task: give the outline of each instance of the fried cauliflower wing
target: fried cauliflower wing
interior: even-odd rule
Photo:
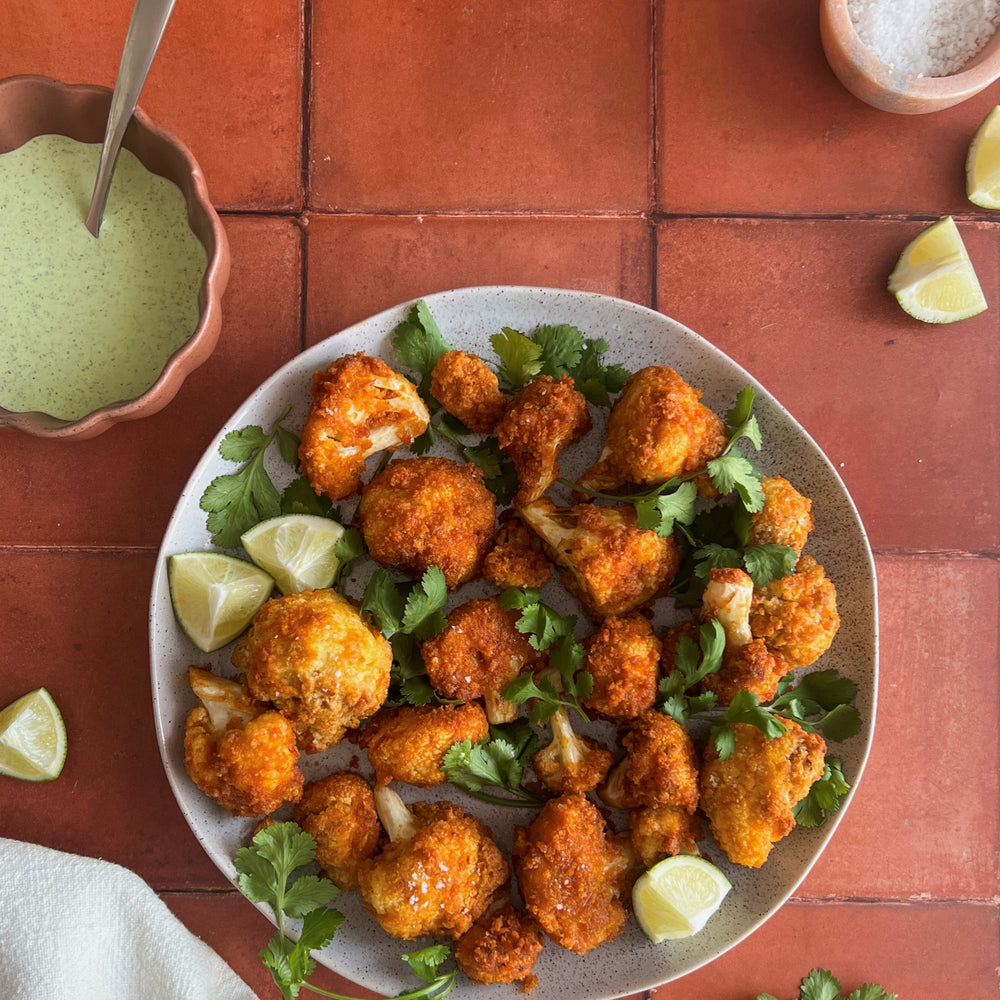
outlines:
[[[657,695],[662,641],[654,634],[650,620],[636,611],[624,616],[607,618],[597,631],[584,639],[583,644],[586,654],[586,670],[592,675],[594,682],[593,692],[583,701],[584,707],[604,719],[614,722],[623,722],[633,719],[652,706]]]
[[[549,720],[553,738],[546,746],[534,753],[531,759],[532,768],[537,778],[553,793],[572,792],[584,793],[593,790],[604,780],[614,761],[614,754],[591,737],[578,735],[574,731],[565,708],[561,705]]]
[[[699,813],[689,813],[687,809],[677,806],[642,806],[628,811],[630,845],[645,869],[666,857],[681,854],[700,854],[697,842],[705,836]]]
[[[261,816],[271,813],[285,803],[297,801],[302,793],[303,776],[298,766],[299,754],[292,726],[280,714],[253,700],[241,683],[213,675],[210,669],[190,667],[187,676],[189,685],[201,703],[188,713],[184,736],[185,768],[193,782],[234,816]]]
[[[316,840],[316,859],[325,874],[342,892],[358,888],[357,871],[359,862],[377,853],[382,832],[371,787],[363,777],[350,771],[338,771],[305,785],[301,799],[294,807],[293,820]]]
[[[599,792],[602,799],[613,807],[629,809],[641,806],[655,807],[670,806],[679,807],[692,814],[697,810],[699,798],[699,764],[697,751],[686,729],[670,717],[654,709],[649,709],[633,721],[628,731],[620,740],[627,754],[616,766]]]
[[[791,832],[795,825],[793,809],[824,772],[825,742],[820,735],[805,732],[795,721],[781,720],[787,732],[770,740],[757,728],[746,724],[733,724],[735,747],[726,760],[721,760],[713,740],[706,747],[700,779],[701,805],[717,843],[732,863],[758,868],[766,861],[775,843]]]
[[[708,461],[719,456],[726,446],[727,438],[723,421],[700,401],[701,392],[687,384],[677,372],[665,366],[648,366],[630,376],[609,415],[605,445],[598,460],[581,478],[580,485],[593,490],[606,491],[625,486],[650,486],[703,469]]]
[[[508,902],[498,909],[489,911],[477,920],[472,926],[456,943],[454,953],[457,965],[473,982],[484,985],[498,983],[520,983],[525,993],[536,984],[532,971],[544,944],[544,935],[537,921],[531,916],[516,909]]]
[[[393,461],[365,486],[353,521],[362,533],[370,557],[380,564],[419,578],[429,566],[436,565],[443,571],[448,589],[453,590],[478,576],[495,531],[496,503],[493,494],[485,487],[481,470],[473,464],[460,464],[446,458],[425,456]]]
[[[360,736],[359,745],[366,750],[378,784],[383,785],[395,782],[426,788],[445,783],[447,778],[442,768],[443,757],[454,744],[466,740],[477,744],[489,736],[489,724],[483,708],[475,701],[459,705],[402,706],[382,709],[368,721]]]
[[[500,450],[513,461],[520,486],[514,498],[515,504],[522,505],[538,499],[559,476],[558,456],[569,445],[579,440],[590,431],[592,424],[585,397],[574,386],[573,380],[565,374],[558,381],[547,375],[541,375],[521,389],[508,404],[497,427],[497,434]]]
[[[255,699],[270,703],[293,724],[301,749],[310,754],[329,748],[383,705],[388,693],[392,656],[391,647],[380,631],[368,623],[351,601],[330,588],[285,595],[266,602],[254,617],[249,628],[232,653],[232,664],[245,673],[249,692]]]
[[[547,496],[519,509],[520,516],[540,538],[550,559],[564,570],[562,580],[566,588],[580,600],[588,616],[595,621],[626,614],[666,594],[679,564],[677,547],[672,538],[664,538],[651,531],[638,528],[634,507],[603,507],[587,502],[568,507],[557,507]]]
[[[450,802],[415,803],[409,809],[387,785],[375,788],[376,804],[382,823],[391,841],[377,856],[359,863],[359,888],[364,906],[391,937],[411,941],[426,934],[445,939],[459,939],[486,910],[495,892],[509,880],[509,866],[485,825]]]
[[[794,573],[778,579],[755,591],[750,611],[749,624],[753,636],[763,640],[770,650],[780,653],[792,669],[811,665],[829,648],[839,628],[840,621],[838,612],[835,585],[826,576],[822,566],[807,554],[798,560]]]
[[[502,607],[495,597],[473,599],[453,609],[448,615],[446,629],[422,644],[421,653],[429,681],[440,696],[450,700],[468,701],[483,698],[488,719],[493,724],[512,721],[517,715],[517,707],[504,700],[499,692],[524,671],[533,669],[545,659],[516,627],[520,612]]]
[[[459,350],[452,350],[444,353],[439,357],[432,372],[430,392],[446,411],[457,418],[470,430],[476,433],[491,434],[502,415],[507,404],[506,396],[500,391],[498,378],[478,356]]]
[[[814,526],[810,500],[802,495],[783,476],[763,477],[761,484],[764,495],[764,503],[761,510],[752,515],[748,545],[774,544],[787,546],[795,550],[797,556],[801,554],[809,534]]]
[[[537,920],[547,935],[558,944],[578,954],[583,954],[619,936],[628,920],[624,901],[628,898],[632,873],[629,859],[620,842],[610,835],[605,821],[594,804],[583,795],[574,793],[562,795],[549,801],[528,827],[516,826],[514,832],[513,863],[519,889],[526,908]]]
[[[516,516],[503,521],[495,534],[492,547],[487,554],[483,566],[483,577],[502,591],[510,587],[524,588],[541,588],[552,576],[549,562],[541,548],[540,539]]]
[[[299,459],[302,472],[318,494],[337,500],[351,496],[360,490],[366,459],[376,452],[408,445],[428,427],[429,413],[415,386],[379,359],[360,353],[337,358],[326,370],[314,374],[311,390],[312,401],[300,438]]]

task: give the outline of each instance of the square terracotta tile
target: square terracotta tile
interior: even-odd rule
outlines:
[[[272,0],[266,3],[240,3],[224,0],[211,6],[179,3],[174,9],[140,99],[140,108],[189,146],[202,169],[214,204],[226,209],[283,210],[298,208],[303,198],[301,170],[303,86],[301,4],[295,0]],[[2,75],[42,74],[69,82],[113,86],[133,7],[129,0],[54,6],[42,0],[27,0],[4,10]]]
[[[829,456],[853,495],[874,545],[973,551],[993,550],[1000,542],[1000,454],[995,429],[1000,419],[1000,351],[995,316],[1000,307],[1000,283],[993,225],[964,223],[960,228],[992,309],[972,319],[945,326],[922,324],[903,313],[884,286],[901,250],[922,228],[922,223],[820,220],[732,219],[687,219],[664,222],[658,229],[657,308],[694,329],[741,364],[787,407]],[[942,503],[924,502],[935,495]]]
[[[968,146],[978,125],[996,102],[996,93],[985,92],[956,107],[925,116],[897,115],[869,107],[844,89],[827,64],[819,35],[818,7],[775,0],[734,5],[726,0],[673,0],[657,3],[657,204],[668,213],[752,214],[923,213],[937,216],[960,212],[988,216],[964,199],[964,165]]]
[[[223,423],[252,390],[300,349],[300,302],[301,240],[298,226],[285,218],[225,217],[233,260],[231,278],[222,302],[223,328],[215,353],[186,379],[176,397],[159,413],[136,421],[123,423],[88,441],[68,442],[37,438],[9,429],[0,429],[0,449],[4,464],[3,495],[18,502],[0,504],[0,544],[77,545],[111,544],[156,547],[186,480]],[[53,481],[52,469],[59,468],[58,482]]]
[[[401,5],[388,0],[347,0],[313,5],[311,123],[311,208],[344,211],[594,210],[602,213],[641,210],[647,206],[650,186],[651,60],[651,10],[649,4],[608,4],[595,0],[541,5],[528,0],[510,0],[504,4]]]
[[[606,293],[646,304],[650,301],[652,240],[646,224],[640,219],[604,218],[600,219],[481,217],[466,218],[409,216],[385,217],[312,215],[308,227],[308,285],[306,293],[306,329],[310,344],[388,307],[432,292],[472,285],[511,284],[569,288]]]
[[[1000,729],[1000,683],[996,667],[1000,659],[995,613],[1000,599],[1000,572],[994,559],[950,558],[915,555],[879,557],[880,621],[880,681],[876,728],[869,762],[849,810],[823,856],[800,889],[802,895],[913,900],[972,899],[994,902],[1000,893],[1000,756],[995,735]]]

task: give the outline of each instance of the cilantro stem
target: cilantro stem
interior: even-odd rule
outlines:
[[[545,797],[538,796],[522,788],[511,789],[512,795],[508,797],[495,795],[481,791],[473,791],[463,786],[463,791],[468,795],[481,801],[491,804],[516,808],[533,808],[542,806],[548,801]]]
[[[457,980],[457,968],[436,978],[425,986],[395,995],[394,1000],[439,1000],[449,994],[455,987]],[[308,982],[303,982],[301,987],[318,995],[336,1000],[360,1000],[362,999],[325,990]]]

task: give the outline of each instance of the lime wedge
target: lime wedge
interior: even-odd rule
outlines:
[[[632,896],[634,912],[641,927],[653,943],[690,937],[702,929],[708,920],[717,911],[732,885],[722,871],[701,857],[683,854],[667,858],[653,866],[635,881]]]
[[[248,561],[220,553],[195,551],[175,554],[168,558],[168,581],[174,613],[181,627],[199,650],[208,653],[221,648],[239,635],[273,591],[275,581],[268,573]]]
[[[970,145],[966,161],[966,186],[968,199],[978,206],[989,209],[1000,209],[1000,105],[991,110],[979,127]]]
[[[53,699],[45,688],[39,688],[21,697],[0,712],[0,774],[28,781],[46,781],[55,779],[62,771],[67,751],[67,738],[63,719]]]
[[[241,538],[241,543],[254,562],[270,574],[283,594],[296,593],[306,590],[330,587],[341,563],[335,552],[337,544],[346,529],[331,519],[315,515],[291,514],[265,520],[247,531]]]
[[[948,323],[974,316],[988,307],[974,269],[954,220],[948,216],[929,226],[905,247],[888,281],[888,287],[904,310],[913,317],[928,323]]]

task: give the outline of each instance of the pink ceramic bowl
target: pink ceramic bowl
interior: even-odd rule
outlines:
[[[849,13],[847,0],[822,0],[820,11],[820,28],[823,47],[830,66],[845,88],[865,103],[885,111],[911,115],[933,112],[953,106],[978,93],[1000,77],[1000,30],[995,34],[986,45],[960,72],[945,77],[916,77],[887,66],[859,38]]]
[[[170,402],[189,373],[207,359],[215,347],[221,328],[221,299],[230,273],[230,252],[225,230],[209,199],[202,172],[188,149],[177,139],[153,123],[141,110],[137,110],[128,128],[123,145],[136,156],[146,169],[175,183],[186,197],[189,226],[206,250],[207,264],[198,294],[199,322],[193,334],[169,359],[154,384],[139,397],[101,408],[77,420],[61,419],[42,412],[11,412],[0,407],[0,427],[12,427],[36,436],[81,439],[95,436],[115,423],[153,414]],[[61,134],[82,143],[102,143],[111,100],[111,89],[99,86],[65,84],[42,76],[24,75],[0,80],[0,154],[14,150],[38,135]]]

